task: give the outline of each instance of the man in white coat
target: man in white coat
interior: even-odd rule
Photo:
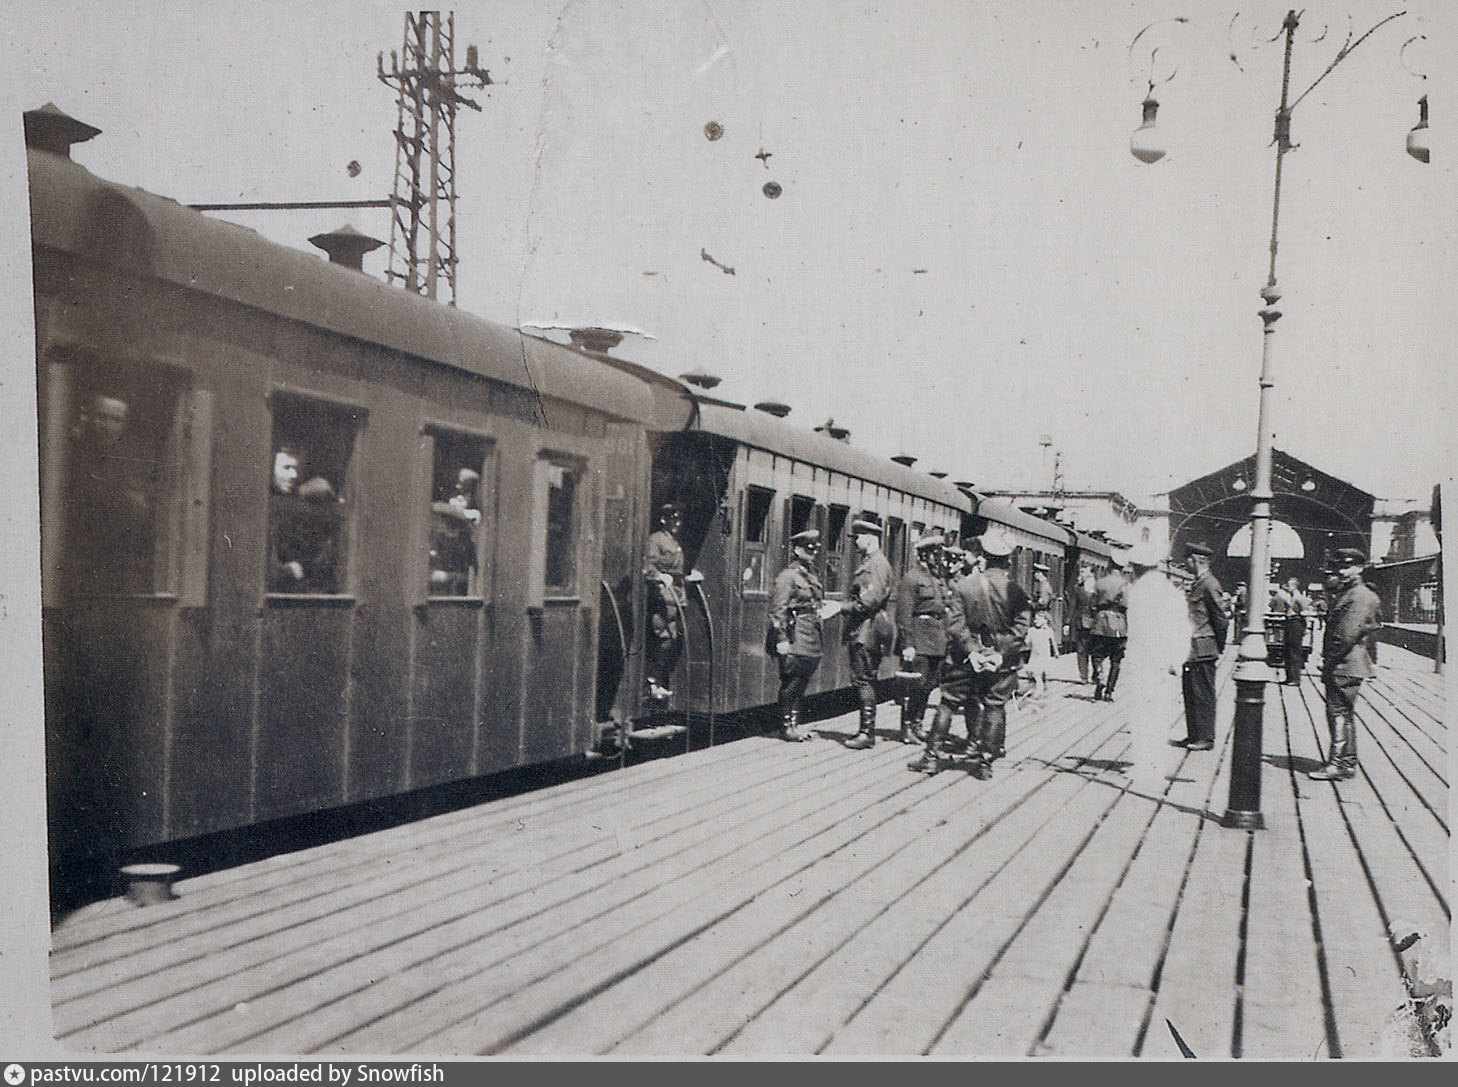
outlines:
[[[1126,684],[1134,695],[1128,704],[1131,742],[1128,773],[1136,791],[1149,792],[1162,789],[1166,775],[1167,741],[1171,725],[1180,716],[1180,668],[1188,652],[1190,629],[1186,597],[1160,569],[1152,547],[1134,547],[1128,557],[1134,580],[1127,589],[1127,638],[1123,668]]]

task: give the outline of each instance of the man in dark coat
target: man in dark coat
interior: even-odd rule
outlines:
[[[783,727],[782,737],[791,743],[811,740],[811,734],[800,726],[801,700],[822,657],[822,620],[828,616],[822,584],[815,570],[815,561],[820,549],[820,533],[812,529],[791,536],[792,561],[776,575],[768,619],[770,642],[779,661],[780,683],[777,701]]]
[[[1361,579],[1366,563],[1362,553],[1355,549],[1340,549],[1328,560],[1328,592],[1331,600],[1323,642],[1321,671],[1326,694],[1326,714],[1330,735],[1328,762],[1308,775],[1313,779],[1339,781],[1354,777],[1357,768],[1355,704],[1363,680],[1374,675],[1368,641],[1381,629],[1380,597]]]
[[[645,568],[648,625],[644,682],[646,696],[653,701],[664,701],[672,695],[668,685],[682,647],[682,610],[686,603],[684,587],[684,554],[678,539],[682,525],[682,510],[676,503],[665,503],[659,510],[656,529],[647,540]]]
[[[1209,750],[1214,746],[1216,701],[1215,678],[1217,661],[1224,649],[1229,618],[1221,587],[1210,571],[1213,550],[1204,542],[1194,542],[1187,547],[1187,562],[1195,578],[1186,590],[1190,626],[1190,653],[1183,666],[1182,681],[1187,737],[1170,743],[1194,751]]]
[[[937,568],[943,536],[934,530],[913,542],[917,561],[899,581],[895,608],[902,672],[917,676],[907,680],[901,710],[901,743],[924,742],[922,723],[929,696],[947,652],[947,623],[950,591]]]
[[[868,519],[857,519],[851,526],[853,541],[860,556],[844,608],[846,616],[841,637],[848,647],[851,675],[860,705],[859,732],[844,745],[854,750],[874,746],[876,703],[875,681],[881,660],[894,638],[895,627],[888,613],[896,583],[890,563],[881,549],[881,525]]]
[[[1127,610],[1128,578],[1126,574],[1128,559],[1121,556],[1114,559],[1115,564],[1095,585],[1092,596],[1093,623],[1090,629],[1090,648],[1092,677],[1095,683],[1094,700],[1112,701],[1121,669],[1128,637]],[[1107,681],[1104,676],[1104,663],[1108,660]]]
[[[269,500],[269,553],[268,586],[270,592],[332,594],[340,591],[338,568],[341,516],[338,498],[332,484],[323,476],[315,476],[302,483],[297,482],[304,472],[304,456],[297,448],[285,445],[276,450],[272,475],[272,493]]]
[[[992,763],[1004,753],[1007,703],[1017,690],[1017,672],[1024,655],[1033,606],[1027,594],[1012,577],[1010,569],[1011,544],[1001,535],[992,535],[981,541],[987,567],[959,579],[950,598],[948,662],[940,680],[941,697],[922,757],[909,765],[910,769],[932,774],[940,772],[942,751],[956,710],[966,707],[969,724],[969,752],[974,758],[972,774],[982,780],[992,777]]]
[[[1092,629],[1094,623],[1093,596],[1096,580],[1092,570],[1084,569],[1080,573],[1077,581],[1070,591],[1071,614],[1070,631],[1074,641],[1080,682],[1087,682],[1089,678]]]

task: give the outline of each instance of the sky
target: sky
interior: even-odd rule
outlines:
[[[604,325],[635,330],[615,352],[673,375],[703,368],[725,379],[716,394],[745,402],[780,399],[806,427],[833,417],[855,444],[994,489],[1051,485],[1056,451],[1065,486],[1148,496],[1254,451],[1274,159],[1270,127],[1279,92],[1281,4],[1254,8],[1162,2],[734,0],[572,0],[566,4],[493,0],[456,6],[457,63],[473,43],[494,81],[457,120],[459,307],[514,326]],[[1283,315],[1272,341],[1276,446],[1384,498],[1424,497],[1444,472],[1454,415],[1443,351],[1454,339],[1453,173],[1446,146],[1426,168],[1402,150],[1449,18],[1437,2],[1359,3],[1305,7],[1293,59],[1293,96],[1317,78],[1344,40],[1399,10],[1297,106],[1283,187],[1277,273]],[[51,102],[104,131],[72,154],[96,174],[190,203],[385,198],[394,183],[394,93],[375,78],[378,53],[401,48],[403,9],[388,3],[71,2],[21,5],[7,79],[20,109]],[[387,210],[228,214],[272,239],[308,250],[307,236],[345,223],[387,239]],[[1127,149],[1152,75],[1170,154],[1154,166],[1137,163]],[[384,274],[383,249],[366,258],[366,271]],[[19,108],[7,120],[18,147]]]

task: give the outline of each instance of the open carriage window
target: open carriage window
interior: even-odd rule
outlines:
[[[271,593],[339,594],[345,592],[349,539],[348,525],[349,473],[362,411],[291,394],[275,394],[269,483],[267,587]]]
[[[750,486],[744,493],[743,535],[741,561],[742,570],[741,587],[744,591],[764,591],[766,586],[765,556],[768,528],[768,519],[774,496],[774,491]]]
[[[487,500],[491,481],[489,470],[490,445],[486,439],[444,431],[433,432],[433,461],[429,509],[428,595],[483,598],[489,590],[492,505]]]
[[[72,391],[68,436],[69,465],[64,498],[65,524],[64,563],[69,586],[84,597],[164,594],[178,590],[188,438],[185,375],[167,366],[89,369],[77,379]]]

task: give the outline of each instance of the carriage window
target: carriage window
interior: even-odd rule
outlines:
[[[828,511],[825,545],[823,551],[825,563],[824,587],[826,592],[835,592],[842,591],[844,584],[844,569],[845,529],[849,512],[848,507],[832,505]]]
[[[784,528],[784,561],[787,565],[791,560],[790,538],[803,531],[817,527],[814,521],[815,504],[813,498],[794,494],[790,500],[787,522]]]
[[[482,555],[483,545],[489,546],[489,508],[485,498],[488,443],[482,438],[439,432],[435,434],[430,501],[428,593],[433,596],[483,597],[488,586],[489,568]]]
[[[332,594],[343,593],[349,546],[347,516],[348,474],[362,412],[293,395],[277,394],[273,397],[274,415],[270,466],[268,590],[274,593],[311,593]]]
[[[181,378],[161,367],[111,376],[97,375],[76,384],[69,434],[70,458],[64,555],[69,582],[83,595],[141,595],[174,591],[177,587],[181,530],[182,455]]]
[[[906,525],[904,521],[898,518],[890,518],[888,522],[888,529],[886,541],[887,557],[894,572],[905,573],[906,545]]]
[[[744,502],[741,588],[746,591],[765,591],[765,553],[769,514],[775,492],[763,488],[749,487],[745,491]]]
[[[542,461],[546,479],[545,587],[549,595],[569,595],[576,589],[577,573],[577,514],[580,471],[576,466],[557,461]]]

